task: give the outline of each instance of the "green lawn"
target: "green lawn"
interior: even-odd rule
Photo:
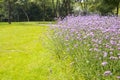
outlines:
[[[48,26],[44,26],[37,23],[31,22],[33,23],[13,23],[10,25],[9,25],[6,23],[0,23],[0,80],[75,80],[71,71],[69,64],[65,61],[60,61],[56,59],[52,53],[49,53],[52,51],[49,51],[45,45],[46,45],[49,40],[46,39],[45,33],[47,33],[48,28],[49,30]],[[64,63],[66,64],[63,64]]]

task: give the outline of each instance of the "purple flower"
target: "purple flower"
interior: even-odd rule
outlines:
[[[118,58],[119,57],[110,56],[110,59],[113,60],[117,60]]]
[[[108,17],[90,16],[76,16],[78,17],[71,16],[67,16],[66,18],[62,20],[60,19],[57,24],[55,28],[53,28],[55,31],[55,39],[57,39],[57,38],[65,44],[65,48],[67,53],[70,53],[71,51],[75,51],[71,53],[74,55],[74,54],[76,55],[75,58],[79,59],[78,60],[79,62],[80,58],[77,58],[85,51],[89,50],[90,51],[83,55],[86,58],[91,58],[95,56],[96,60],[99,60],[101,63],[100,66],[104,66],[108,65],[108,62],[106,61],[103,60],[105,60],[109,58],[110,62],[112,60],[116,60],[120,59],[120,53],[117,53],[119,54],[115,56],[113,55],[120,51],[120,17],[116,18],[117,17]],[[105,71],[104,74],[106,76],[113,74],[110,72],[112,71]],[[109,66],[115,66],[113,62],[112,64],[109,64]],[[76,51],[80,53],[78,54],[76,54]],[[61,50],[64,49],[64,45],[62,49],[61,47]],[[86,56],[89,55],[91,56]],[[60,44],[62,44],[61,42]],[[103,62],[101,62],[102,60]],[[116,65],[118,65],[117,63]],[[89,44],[91,45],[88,45]]]
[[[102,62],[101,65],[103,66],[105,66],[109,63],[107,62]]]
[[[116,41],[110,40],[110,42],[112,45],[116,45]]]
[[[112,75],[111,71],[105,71],[103,75],[106,76]]]
[[[103,57],[107,57],[108,53],[106,52],[104,52],[103,55]]]
[[[120,76],[115,77],[118,79],[120,79]]]
[[[94,34],[95,33],[91,32],[87,35],[90,36],[94,36]]]
[[[69,41],[69,37],[68,34],[65,38],[66,41]]]
[[[120,47],[117,49],[120,50]]]
[[[104,46],[107,48],[111,48],[111,46],[107,44]]]
[[[114,53],[112,52],[108,53],[111,55]]]
[[[95,51],[99,52],[99,49],[98,48],[94,48],[94,52]]]

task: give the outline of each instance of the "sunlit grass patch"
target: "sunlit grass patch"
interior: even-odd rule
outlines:
[[[13,23],[10,25],[7,24],[9,23],[1,23],[0,26],[0,80],[72,80],[73,75],[71,72],[72,68],[66,67],[65,66],[65,65],[69,66],[68,62],[66,61],[60,61],[56,59],[55,55],[51,53],[52,52],[48,50],[46,46],[48,45],[47,42],[49,42],[49,41],[46,36],[46,32],[47,33],[49,29],[48,25],[40,25],[37,23],[28,23],[30,24],[24,23]]]

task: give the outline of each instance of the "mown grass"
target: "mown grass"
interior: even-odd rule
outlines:
[[[50,27],[43,25],[39,25],[39,23],[31,22],[33,23],[25,23],[21,22],[23,23],[13,23],[10,25],[9,25],[6,23],[0,23],[0,80],[74,80],[74,75],[73,77],[72,69],[69,64],[68,64],[70,60],[64,61],[60,61],[52,54],[50,50],[48,50],[46,46],[49,41],[46,37],[45,35]]]

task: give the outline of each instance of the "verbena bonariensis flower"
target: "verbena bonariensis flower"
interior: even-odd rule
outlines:
[[[109,63],[107,62],[102,62],[101,65],[103,66],[105,66]]]
[[[78,62],[75,63],[81,66],[83,65],[86,71],[90,71],[90,73],[94,72],[89,70],[90,68],[92,71],[91,66],[96,69],[99,67],[96,66],[100,66],[101,67],[101,65],[106,67],[105,65],[107,65],[107,68],[109,70],[108,68],[111,68],[115,70],[118,70],[116,66],[120,66],[120,64],[115,63],[118,62],[119,62],[120,56],[119,57],[120,49],[120,17],[110,17],[106,16],[102,17],[102,16],[95,15],[93,16],[69,16],[63,19],[64,20],[59,20],[55,26],[52,26],[52,30],[54,30],[55,37],[57,44],[58,42],[57,46],[60,46],[61,50],[61,52],[64,52],[64,49],[68,55],[73,56],[72,57],[74,61],[76,57],[78,61]],[[89,60],[91,64],[91,65],[87,66],[89,65],[84,66],[85,64],[85,60]],[[104,74],[105,76],[113,74],[110,72],[112,71],[105,71]],[[103,70],[103,66],[102,68],[99,68],[101,70],[98,71],[102,71]],[[56,52],[57,51],[56,45],[55,43]],[[92,74],[97,73],[97,69],[96,72],[95,72]],[[102,61],[106,61],[107,62],[104,62]],[[79,67],[77,66],[76,66],[77,68]],[[94,59],[95,57],[95,61]],[[82,58],[83,60],[81,60]],[[102,62],[102,64],[100,63]],[[80,70],[79,68],[78,70]],[[83,70],[82,68],[81,70]],[[71,54],[72,52],[72,55]]]
[[[113,60],[117,60],[118,58],[119,57],[110,56],[110,59]]]
[[[103,57],[107,57],[108,53],[106,52],[104,52],[103,55]]]
[[[118,79],[120,79],[120,76],[115,77]]]
[[[112,72],[110,71],[105,71],[103,75],[106,76],[112,75]]]

